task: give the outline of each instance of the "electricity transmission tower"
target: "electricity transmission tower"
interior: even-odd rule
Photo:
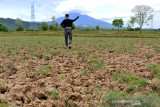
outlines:
[[[33,1],[31,4],[31,20],[34,21],[35,21],[35,15],[34,4],[34,0]]]
[[[35,21],[35,11],[34,4],[34,0],[33,0],[31,4],[31,29],[35,29],[36,28],[34,23]]]

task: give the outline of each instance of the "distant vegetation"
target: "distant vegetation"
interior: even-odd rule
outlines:
[[[41,28],[43,31],[47,31],[49,27],[48,23],[44,22],[41,24]]]
[[[6,28],[1,22],[0,25],[0,32],[8,32],[7,26]]]
[[[76,27],[74,23],[73,23],[71,27],[72,30],[76,29]]]
[[[19,25],[16,29],[16,31],[24,31],[24,28],[23,27]]]
[[[112,23],[113,26],[114,24],[114,26],[119,28],[117,29],[123,28],[121,27],[125,24],[124,23],[122,19],[114,19]]]
[[[18,26],[15,22],[17,20],[8,18],[4,19],[6,18],[4,18],[0,18],[0,23],[1,23],[8,28],[9,31],[15,31]],[[31,25],[32,25],[36,28],[34,29],[40,29],[40,25],[42,24],[35,22],[37,23],[33,22],[34,23],[30,22],[22,21],[23,27],[25,29],[31,29]]]
[[[22,20],[18,18],[17,18],[15,22],[18,27],[17,26],[16,31],[24,31],[24,28],[22,26]]]
[[[55,21],[56,17],[54,15],[52,18],[52,23],[53,29],[51,30],[57,30],[58,28],[58,23]]]
[[[54,20],[56,19],[54,15],[52,18],[52,23],[53,24],[49,25],[49,29],[50,31],[54,31],[58,29],[58,23]]]
[[[100,28],[98,24],[96,27],[96,30],[99,30]]]

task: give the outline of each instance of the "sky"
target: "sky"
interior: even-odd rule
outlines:
[[[160,28],[160,18],[159,20],[160,14],[160,0],[35,0],[35,11],[36,21],[50,21],[52,16],[56,16],[56,18],[64,16],[65,13],[72,13],[74,12],[88,15],[97,19],[98,19],[111,23],[114,19],[118,18],[122,18],[125,22],[125,25],[128,20],[129,20],[130,16],[131,16],[135,15],[131,12],[131,10],[134,6],[143,4],[144,5],[148,5],[155,9],[153,15],[154,13],[153,27],[156,28]],[[7,18],[12,18],[17,19],[15,18],[20,18],[25,21],[30,21],[31,19],[31,2],[34,0],[0,0],[0,17]],[[147,27],[150,28],[150,26]]]

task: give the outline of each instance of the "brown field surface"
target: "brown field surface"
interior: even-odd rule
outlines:
[[[112,38],[98,37],[100,38],[92,37],[73,37],[73,45],[71,50],[64,50],[64,37],[60,36],[14,36],[4,36],[0,36],[0,37],[0,107],[13,107],[17,106],[30,107],[109,107],[107,106],[115,107],[126,106],[123,104],[118,104],[114,103],[108,104],[105,101],[119,99],[130,99],[138,101],[142,104],[135,107],[160,107],[160,38]],[[133,106],[128,104],[128,107]]]

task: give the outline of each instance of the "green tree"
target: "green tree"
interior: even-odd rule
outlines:
[[[128,20],[127,25],[127,30],[129,31],[133,31],[132,27],[134,27],[135,22],[136,18],[134,17],[129,17],[132,19]]]
[[[16,31],[24,31],[24,29],[20,24],[16,29]]]
[[[54,30],[54,26],[52,25],[50,25],[49,28],[49,30],[53,31]]]
[[[153,19],[153,14],[152,16],[153,8],[147,5],[139,5],[135,6],[131,11],[136,15],[132,18],[136,19],[133,21],[135,22],[139,25],[140,29],[140,35],[142,33],[142,29],[143,25],[148,23],[148,21]]]
[[[72,30],[76,29],[74,22],[71,27]]]
[[[127,31],[131,31],[131,29],[132,29],[130,24],[128,22],[127,25]]]
[[[122,27],[124,24],[123,20],[121,19],[114,19],[112,23],[112,25],[115,25],[113,26],[118,27],[118,29]]]
[[[0,32],[8,32],[7,26],[6,28],[1,22],[0,25]]]
[[[55,25],[56,31],[58,28],[58,22],[56,22]]]
[[[98,24],[96,27],[96,30],[99,30],[100,29]]]
[[[53,30],[57,30],[58,28],[58,23],[54,20],[56,19],[54,15],[52,18]]]
[[[52,22],[54,25],[56,17],[54,15],[52,18]]]
[[[129,22],[132,27],[134,27],[135,22],[136,18],[135,17],[131,17],[131,18],[130,22]]]
[[[43,31],[47,31],[48,29],[48,25],[49,27],[48,23],[44,22],[41,24],[41,28]]]
[[[22,20],[19,18],[18,17],[15,21],[15,22],[18,27],[17,26],[16,31],[23,31],[24,29],[22,26]]]

